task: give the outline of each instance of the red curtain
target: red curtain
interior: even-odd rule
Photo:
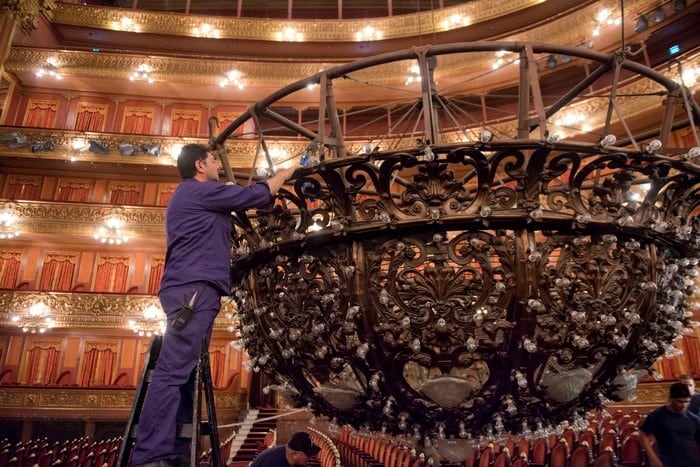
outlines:
[[[199,123],[201,116],[201,112],[172,111],[171,136],[181,136],[179,137],[197,136],[199,127]]]
[[[119,185],[112,187],[110,194],[110,203],[120,205],[140,205],[141,201],[141,193],[139,187],[132,185]]]
[[[177,186],[178,185],[161,185],[158,203],[159,206],[167,206],[168,203]]]
[[[90,186],[89,182],[74,180],[60,180],[56,200],[56,201],[69,202],[87,202],[90,194]]]
[[[30,343],[30,347],[27,353],[27,365],[28,373],[26,383],[32,385],[45,385],[53,382],[56,376],[59,358],[59,342],[38,341]]]
[[[100,132],[104,130],[104,124],[107,108],[107,104],[92,104],[80,103],[78,106],[75,126],[75,130],[80,131]]]
[[[216,388],[222,388],[225,386],[226,370],[225,366],[226,358],[226,350],[224,346],[211,346],[209,352],[211,373],[213,386]]]
[[[24,126],[36,127],[53,128],[55,123],[55,118],[57,113],[58,101],[46,101],[30,99],[25,116]]]
[[[40,186],[40,177],[10,176],[8,179],[8,184],[6,198],[13,199],[34,200],[38,199]]]
[[[124,119],[122,127],[122,133],[141,134],[150,134],[153,118],[153,109],[143,108],[135,108],[127,107],[125,110]]]
[[[76,255],[47,253],[44,258],[44,263],[41,272],[39,284],[39,290],[67,291],[71,290],[73,276],[76,263]]]
[[[683,358],[686,364],[687,372],[695,377],[700,377],[700,339],[698,335],[700,330],[698,328],[694,328],[694,334],[689,336],[684,336],[681,348],[684,351]]]
[[[86,343],[86,348],[92,347],[84,353],[79,384],[84,387],[91,386],[99,386],[110,385],[112,382],[112,376],[114,371],[117,352],[116,349],[116,343]]]
[[[151,261],[151,265],[149,277],[148,289],[148,293],[155,295],[158,293],[160,287],[160,283],[163,271],[164,263],[164,257],[154,257]]]
[[[10,289],[14,288],[18,281],[19,271],[21,260],[21,252],[17,251],[2,251],[0,254],[0,288],[5,289]]]
[[[129,256],[114,256],[106,257],[99,258],[95,279],[94,292],[112,292],[125,293],[129,269]]]

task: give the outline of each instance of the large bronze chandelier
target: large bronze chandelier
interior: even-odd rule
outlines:
[[[233,261],[234,295],[240,318],[240,337],[256,371],[262,370],[276,382],[272,387],[297,406],[306,406],[340,424],[409,437],[421,446],[434,445],[448,458],[463,456],[459,443],[481,435],[532,432],[632,394],[638,378],[685,332],[693,315],[683,306],[692,289],[700,252],[700,148],[670,148],[669,136],[679,109],[687,108],[691,126],[698,109],[683,87],[662,74],[626,59],[623,54],[606,55],[582,48],[522,43],[466,43],[422,48],[380,56],[325,71],[287,87],[251,108],[218,137],[219,147],[249,117],[255,121],[263,153],[271,135],[289,134],[309,139],[304,158],[321,162],[304,169],[272,209],[234,215]],[[334,95],[344,91],[342,80],[367,82],[391,65],[416,59],[422,71],[421,89],[413,107],[419,130],[404,138],[395,134],[365,146],[342,131]],[[435,82],[449,82],[449,76],[438,76],[438,63],[465,60],[475,63],[496,51],[507,51],[517,59],[518,93],[511,122],[458,124],[460,89],[442,90]],[[557,139],[554,117],[578,102],[587,102],[584,91],[600,80],[607,80],[607,114],[594,141],[573,135]],[[592,62],[597,68],[554,101],[544,102],[537,73],[538,59],[556,53]],[[653,91],[657,133],[640,143],[630,133],[622,143],[612,137],[613,130],[624,132],[626,105],[617,96],[624,77],[624,85]],[[311,83],[320,84],[321,114],[311,126],[289,120],[273,107]]]

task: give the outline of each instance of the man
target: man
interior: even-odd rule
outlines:
[[[220,297],[230,292],[230,254],[231,212],[272,205],[273,197],[288,178],[292,176],[294,168],[282,170],[268,180],[247,187],[219,182],[218,167],[215,158],[204,145],[188,144],[183,147],[177,162],[178,171],[182,181],[172,196],[166,211],[167,250],[159,297],[167,318],[166,330],[139,421],[132,461],[135,466],[162,467],[189,465],[189,438],[177,437],[177,424],[192,424],[193,385],[190,376],[197,363],[201,350],[203,337],[211,338],[214,320],[220,309]]]
[[[649,467],[695,467],[700,466],[700,455],[698,450],[700,442],[700,418],[694,415],[687,410],[690,403],[691,395],[687,385],[680,383],[675,383],[670,386],[668,403],[654,410],[647,416],[642,425],[639,435],[642,446],[647,454]],[[653,434],[655,442],[653,446],[650,438]]]
[[[695,382],[692,376],[687,374],[683,374],[678,377],[678,382],[679,382],[688,386],[691,396],[691,400],[690,405],[688,411],[700,417],[700,394],[696,393],[695,388]]]
[[[320,448],[313,444],[308,434],[304,432],[297,432],[291,438],[287,445],[283,445],[269,448],[260,453],[253,461],[249,467],[302,467],[307,465],[310,458],[318,454]]]

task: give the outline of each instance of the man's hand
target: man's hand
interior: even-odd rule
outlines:
[[[296,170],[300,167],[298,166],[294,166],[288,168],[280,169],[275,175],[265,181],[268,185],[271,195],[276,195],[280,188],[283,186],[284,182],[291,178]]]

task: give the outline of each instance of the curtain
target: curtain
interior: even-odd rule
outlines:
[[[672,358],[668,358],[664,356],[653,365],[652,368],[655,372],[659,373],[664,381],[675,381],[679,375],[687,373],[686,369],[685,360],[683,356]]]
[[[172,184],[162,185],[161,184],[158,202],[158,206],[167,206],[168,203],[177,186],[178,185]]]
[[[56,198],[56,201],[69,202],[87,202],[90,194],[90,182],[77,180],[69,180],[63,179],[59,181],[59,186]]]
[[[76,263],[76,255],[70,254],[48,253],[44,255],[44,260],[39,283],[39,290],[66,291],[71,291],[72,281]]]
[[[142,108],[126,107],[122,127],[122,133],[141,134],[150,134],[154,113],[153,109],[147,108]]]
[[[700,375],[700,340],[699,335],[700,329],[694,327],[694,334],[689,336],[684,336],[681,348],[684,353],[682,357],[686,363],[687,373],[696,377]]]
[[[14,288],[18,281],[19,271],[21,260],[21,251],[0,251],[0,289],[10,289]]]
[[[57,113],[58,101],[53,101],[30,99],[27,108],[24,121],[24,126],[49,128],[53,128],[55,123],[55,118]]]
[[[223,388],[225,385],[226,371],[225,367],[226,357],[226,348],[222,345],[212,345],[209,350],[210,366],[213,386],[216,388]]]
[[[201,118],[201,112],[197,111],[189,111],[173,110],[172,112],[171,133],[170,131],[171,136],[179,136],[183,137],[192,136],[198,136],[199,122]]]
[[[75,126],[75,130],[80,131],[100,132],[104,130],[104,123],[107,110],[107,104],[101,104],[79,103],[78,106]]]
[[[120,205],[139,205],[141,201],[141,196],[142,186],[138,185],[116,184],[111,187],[110,198],[110,203]]]
[[[39,195],[40,186],[41,182],[40,177],[12,175],[8,177],[8,181],[7,192],[5,197],[9,199],[38,200]]]
[[[129,269],[129,256],[101,256],[97,263],[97,269],[95,279],[94,292],[112,292],[125,293]]]
[[[114,371],[117,353],[117,343],[108,343],[86,342],[86,351],[83,356],[83,362],[81,370],[81,375],[79,383],[81,387],[110,385],[112,382],[112,376]]]
[[[161,256],[157,257],[153,257],[151,261],[150,274],[149,273],[148,293],[155,295],[159,292],[160,284],[164,266],[164,257]]]
[[[235,119],[240,113],[239,112],[221,111],[217,113],[217,118],[219,122],[219,131],[220,131],[228,127]],[[235,132],[240,134],[240,129]]]
[[[58,366],[59,356],[59,341],[52,340],[52,341],[39,340],[30,342],[27,354],[27,371],[28,371],[26,383],[32,385],[44,385],[49,384],[55,380]]]

